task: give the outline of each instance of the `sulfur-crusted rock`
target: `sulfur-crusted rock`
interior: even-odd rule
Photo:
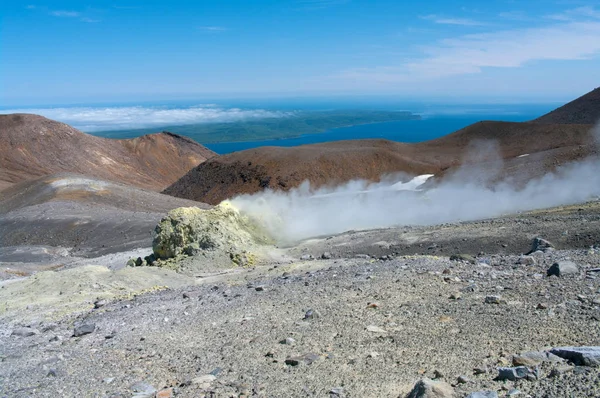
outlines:
[[[227,254],[235,265],[243,265],[249,261],[248,248],[257,245],[272,244],[272,239],[258,225],[249,218],[243,215],[228,202],[224,202],[207,211],[196,207],[178,208],[171,211],[160,222],[155,229],[155,237],[153,243],[153,251],[156,258],[163,260],[172,258],[182,255],[197,255],[207,251],[219,251]]]

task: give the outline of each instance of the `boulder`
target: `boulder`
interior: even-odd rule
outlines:
[[[454,391],[452,386],[447,383],[443,381],[436,380],[432,380],[427,378],[423,378],[415,384],[413,388],[407,396],[407,398],[454,398]]]
[[[78,337],[89,334],[93,333],[95,330],[95,324],[93,323],[83,323],[78,325],[74,328],[73,337]]]
[[[543,252],[547,252],[555,250],[554,249],[554,245],[548,241],[539,237],[535,237],[532,243],[531,250],[526,254],[528,255],[539,251]]]
[[[235,265],[245,265],[244,262],[251,262],[250,256],[246,253],[247,249],[256,245],[273,244],[273,239],[259,225],[255,220],[243,215],[229,202],[224,202],[211,209],[206,210],[195,207],[183,208],[178,208],[171,211],[162,219],[155,229],[155,237],[153,241],[153,248],[154,256],[158,259],[164,260],[184,255],[192,256],[207,252],[225,252]]]
[[[595,367],[600,366],[600,346],[583,346],[581,347],[560,347],[554,348],[549,352],[559,357],[570,361],[579,366],[593,366]]]
[[[560,261],[553,264],[547,271],[547,275],[550,276],[554,275],[558,277],[569,276],[574,276],[579,274],[579,266],[575,263],[571,261]]]
[[[508,380],[513,381],[520,379],[526,379],[530,375],[534,375],[534,372],[528,368],[524,366],[519,366],[515,367],[501,367],[497,369],[499,373],[495,380],[502,381]]]

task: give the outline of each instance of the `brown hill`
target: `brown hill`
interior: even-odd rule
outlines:
[[[534,120],[535,123],[556,124],[594,124],[600,121],[600,88],[597,88],[592,91]]]
[[[73,172],[112,181],[123,182],[147,189],[159,191],[170,185],[192,168],[217,154],[188,138],[166,132],[147,135],[133,139],[119,140],[101,138],[86,134],[68,125],[30,114],[0,115],[0,190],[18,182],[60,172]]]
[[[175,196],[215,204],[239,194],[256,192],[266,188],[286,190],[297,186],[306,180],[317,186],[342,183],[354,179],[379,180],[383,175],[402,172],[414,175],[431,173],[438,175],[450,172],[460,165],[467,156],[480,157],[479,162],[485,163],[487,154],[469,145],[475,140],[492,140],[496,142],[501,156],[504,161],[504,171],[520,180],[540,175],[560,164],[584,157],[595,150],[590,125],[555,125],[485,121],[474,124],[449,135],[435,140],[413,144],[398,143],[385,140],[352,140],[287,148],[279,147],[264,147],[233,153],[208,160],[190,171],[178,181],[163,192]]]

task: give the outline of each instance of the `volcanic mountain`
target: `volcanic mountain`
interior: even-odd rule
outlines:
[[[550,124],[594,124],[600,121],[600,87],[592,91],[536,119],[532,122]]]
[[[73,172],[112,181],[122,182],[150,190],[159,191],[170,185],[192,168],[216,154],[203,146],[185,137],[165,132],[147,135],[132,139],[120,140],[101,138],[86,134],[65,124],[32,114],[0,115],[0,190],[16,183],[46,175],[61,172]]]
[[[562,164],[583,158],[598,151],[592,133],[592,123],[599,108],[594,105],[600,96],[600,89],[596,90],[534,121],[521,123],[511,122],[483,121],[473,124],[446,136],[434,140],[412,144],[401,143],[384,140],[357,140],[333,142],[287,148],[281,147],[264,147],[237,152],[211,159],[197,166],[163,192],[170,195],[215,204],[239,194],[254,193],[266,188],[287,190],[309,180],[312,186],[334,185],[356,179],[379,181],[382,176],[398,173],[414,175],[425,174],[434,174],[438,177],[453,172],[466,162],[477,162],[483,167],[501,168],[499,175],[504,177],[509,176],[517,183],[522,183],[534,177],[538,177]],[[578,116],[569,118],[568,113],[575,109],[579,110]],[[562,123],[552,123],[554,116]],[[575,121],[585,122],[578,125]]]

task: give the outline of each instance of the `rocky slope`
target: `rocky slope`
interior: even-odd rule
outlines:
[[[164,214],[173,208],[195,206],[207,208],[205,204],[181,199],[126,185],[73,174],[59,174],[17,184],[0,193],[0,277],[26,275],[37,270],[73,266],[77,259],[103,256],[117,254],[121,252],[143,248],[150,251],[153,230]],[[108,262],[124,266],[128,256],[118,256]]]
[[[600,121],[600,87],[578,98],[553,111],[534,120],[535,123],[554,124],[594,124]]]
[[[209,158],[214,157],[215,153],[187,138],[169,133],[159,133],[126,140],[105,139],[86,134],[65,124],[50,120],[40,116],[28,114],[0,115],[0,189],[5,188],[11,184],[59,172],[73,172],[111,181],[122,182],[147,189],[159,191],[170,185],[192,168]]]
[[[334,142],[288,148],[280,147],[264,147],[234,153],[212,159],[199,165],[165,190],[166,194],[213,204],[240,194],[257,192],[266,188],[286,190],[297,186],[308,179],[314,186],[334,185],[355,179],[378,181],[385,174],[403,173],[411,175],[432,174],[439,176],[454,170],[467,160],[480,163],[485,167],[485,163],[498,157],[504,163],[500,166],[505,174],[523,181],[542,175],[559,165],[585,157],[596,151],[590,125],[546,125],[531,123],[519,123],[486,121],[474,124],[449,135],[435,140],[413,144],[407,144],[382,140],[358,140]],[[493,141],[494,145],[476,143],[483,141]],[[498,167],[496,163],[489,167]]]

